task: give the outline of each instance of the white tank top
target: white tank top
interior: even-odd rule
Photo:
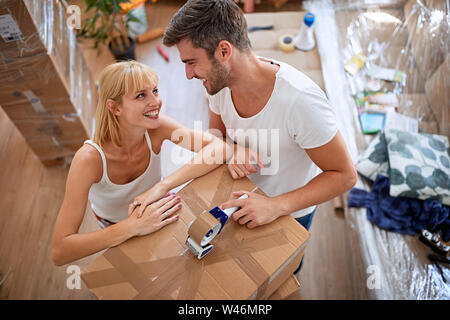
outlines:
[[[96,148],[102,157],[103,167],[103,172],[101,180],[97,183],[93,184],[90,189],[88,198],[91,204],[91,208],[97,216],[115,223],[125,219],[128,215],[128,205],[133,202],[135,197],[149,189],[161,180],[161,173],[160,158],[159,154],[155,154],[152,149],[150,138],[146,130],[145,135],[150,152],[150,161],[144,173],[129,183],[123,184],[116,184],[110,181],[107,172],[106,158],[100,146],[90,140],[83,142],[89,144]]]

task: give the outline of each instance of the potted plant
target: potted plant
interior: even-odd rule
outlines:
[[[117,60],[127,60],[131,59],[135,60],[135,50],[134,52],[135,41],[129,35],[129,22],[142,23],[133,13],[133,9],[145,2],[147,0],[84,0],[86,7],[84,11],[87,18],[82,21],[81,28],[77,30],[77,38],[83,38],[94,39],[94,48],[100,51],[99,43],[107,44],[109,49]]]

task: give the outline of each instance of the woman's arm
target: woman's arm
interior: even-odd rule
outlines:
[[[166,198],[164,203],[160,203],[149,209],[150,213],[143,219],[136,219],[136,214],[120,222],[100,230],[82,234],[77,233],[84,216],[88,199],[89,190],[92,184],[100,180],[102,173],[102,160],[96,150],[89,150],[90,146],[84,146],[75,154],[67,179],[65,196],[57,218],[53,234],[52,253],[52,259],[56,265],[62,265],[93,254],[107,248],[113,247],[136,235],[141,235],[153,232],[165,225],[176,220],[176,216],[163,220],[176,210],[172,210],[178,200]],[[167,205],[163,213],[158,211],[163,205]]]
[[[192,160],[170,175],[161,182],[169,190],[182,184],[192,179],[203,175],[211,171],[221,165],[232,156],[233,151],[232,147],[228,145],[221,139],[207,132],[200,131],[196,131],[183,125],[177,121],[166,116],[163,121],[165,132],[165,139],[169,140],[178,145],[193,152],[197,153]]]
[[[165,194],[172,189],[190,180],[201,176],[211,171],[227,161],[232,156],[233,150],[232,146],[226,144],[224,141],[209,133],[200,131],[196,131],[183,125],[177,121],[164,115],[160,115],[161,125],[157,130],[161,141],[168,140],[184,148],[197,153],[192,160],[171,174],[146,192],[142,194],[135,199],[140,205],[138,217],[147,205],[158,199],[160,196]],[[135,207],[131,206],[130,211]]]
[[[65,195],[56,222],[53,235],[52,254],[52,259],[56,265],[62,265],[89,255],[118,244],[128,239],[131,235],[124,224],[117,224],[105,229],[85,234],[78,234],[79,228],[84,216],[88,199],[89,190],[92,184],[100,180],[102,173],[102,161],[100,156],[96,150],[90,150],[91,147],[84,145],[76,154],[72,162],[67,179]]]

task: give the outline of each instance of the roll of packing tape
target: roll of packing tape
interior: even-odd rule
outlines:
[[[295,50],[294,40],[294,36],[293,36],[289,34],[284,34],[286,35],[281,36],[279,40],[279,45],[281,50],[285,52],[291,52]]]
[[[207,245],[219,232],[222,226],[219,220],[218,220],[208,212],[204,212],[193,221],[188,230],[189,235],[195,242],[201,246]]]

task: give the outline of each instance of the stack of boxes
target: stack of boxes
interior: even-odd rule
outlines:
[[[91,77],[81,51],[76,42],[75,31],[68,26],[65,8],[59,0],[45,0],[41,1],[25,0],[0,0],[0,105],[19,129],[34,152],[44,164],[51,165],[72,157],[76,151],[93,133],[93,122],[97,98],[95,84]]]

